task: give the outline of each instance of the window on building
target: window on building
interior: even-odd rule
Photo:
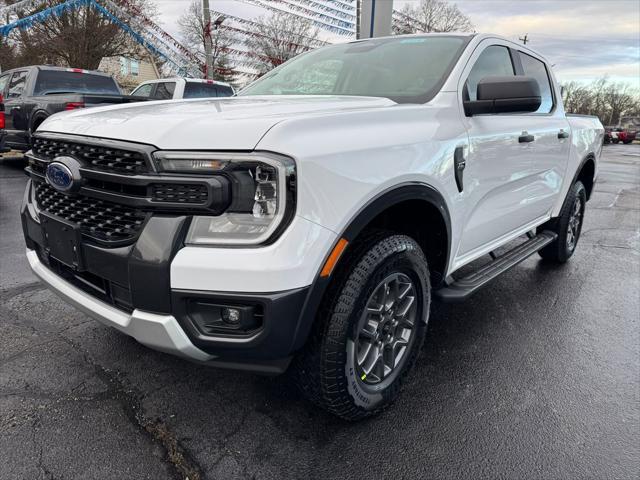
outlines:
[[[135,59],[131,59],[130,62],[130,74],[133,76],[138,76],[139,74],[139,70],[140,64],[139,66],[139,61]]]
[[[127,76],[129,70],[128,59],[124,57],[120,57],[119,59],[120,67],[120,74],[123,76]]]

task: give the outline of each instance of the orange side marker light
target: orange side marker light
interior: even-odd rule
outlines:
[[[329,256],[320,273],[320,277],[328,277],[332,272],[339,259],[346,248],[349,242],[345,239],[341,238],[336,245]]]

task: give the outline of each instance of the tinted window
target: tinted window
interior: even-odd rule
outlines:
[[[26,83],[27,72],[15,72],[10,80],[8,89],[7,98],[17,98],[21,96],[24,90]]]
[[[183,98],[201,98],[218,97],[218,90],[217,85],[213,84],[194,82],[186,82]]]
[[[0,95],[4,95],[5,91],[9,78],[10,75],[9,74],[5,74],[7,75],[0,76]]]
[[[298,56],[267,74],[242,91],[239,95],[294,95],[301,94],[369,96],[389,98],[399,103],[423,103],[432,98],[463,50],[467,39],[456,36],[441,36],[427,37],[417,36],[374,39],[326,47]]]
[[[488,46],[482,53],[476,61],[470,73],[466,83],[469,99],[473,101],[477,99],[477,84],[484,78],[490,76],[513,76],[515,75],[513,66],[508,48],[501,46]]]
[[[235,95],[233,90],[230,86],[218,85],[217,86],[217,96],[220,97],[227,97]]]
[[[132,95],[136,96],[145,97],[149,97],[151,94],[153,88],[153,84],[144,84],[135,89],[132,93]]]
[[[541,106],[535,113],[549,113],[553,107],[553,96],[548,74],[544,63],[537,59],[520,51],[520,56],[525,76],[528,76],[536,79],[540,87],[541,99]]]
[[[154,98],[160,100],[172,99],[176,84],[173,82],[164,82],[156,84],[156,89],[154,94]]]
[[[98,75],[79,72],[62,71],[54,70],[42,70],[39,71],[34,91],[34,95],[41,95],[61,93],[82,93],[105,94],[111,94],[120,95],[119,89],[113,78],[105,75]]]

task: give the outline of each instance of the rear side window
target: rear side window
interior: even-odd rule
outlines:
[[[466,85],[469,97],[469,100],[473,101],[477,100],[477,84],[484,78],[490,76],[515,76],[513,65],[508,48],[501,46],[494,45],[486,48],[481,54],[474,65],[467,80]]]
[[[0,96],[4,96],[6,87],[8,83],[10,74],[5,74],[7,75],[0,76]]]
[[[163,100],[172,99],[176,85],[175,82],[164,82],[156,84],[156,89],[154,95],[154,99]]]
[[[194,82],[187,82],[185,86],[184,94],[184,98],[203,98],[218,97],[218,88],[220,87],[213,84]],[[228,96],[226,95],[219,95],[222,96]]]
[[[541,96],[541,104],[539,109],[534,113],[549,113],[553,107],[553,96],[548,73],[545,64],[541,61],[527,54],[520,52],[520,57],[525,77],[526,76],[531,77],[536,79],[539,85]]]
[[[7,98],[16,98],[20,97],[23,93],[26,83],[27,72],[23,71],[21,72],[15,72],[9,82],[9,86],[7,96]]]
[[[140,86],[132,92],[133,97],[134,96],[145,97],[150,97],[153,88],[153,84],[145,84]]]
[[[120,90],[112,77],[105,75],[98,75],[80,72],[73,72],[61,70],[39,70],[34,91],[34,95],[44,95],[62,93],[105,94],[120,95]]]

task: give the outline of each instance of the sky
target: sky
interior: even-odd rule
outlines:
[[[527,34],[529,40],[528,45],[546,57],[553,66],[556,75],[562,83],[573,80],[588,82],[606,75],[613,81],[629,82],[634,88],[640,88],[640,0],[459,0],[450,2],[457,4],[460,10],[471,18],[477,32],[499,34],[515,40]],[[167,31],[179,38],[177,20],[192,0],[154,0],[160,11],[160,20]],[[237,0],[210,0],[211,8],[245,18],[253,18],[265,12],[260,9]],[[377,0],[382,1],[394,1],[394,8],[399,8],[408,3],[416,3],[420,0]]]

